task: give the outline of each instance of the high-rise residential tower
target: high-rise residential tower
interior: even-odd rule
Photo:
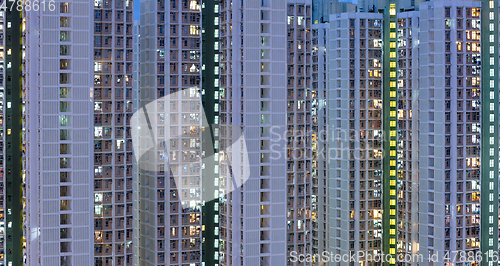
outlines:
[[[383,91],[382,78],[382,37],[383,15],[375,13],[343,13],[330,19],[330,72],[329,123],[332,128],[334,141],[330,141],[330,216],[331,224],[329,240],[330,250],[336,254],[347,254],[351,251],[361,251],[372,254],[380,252],[382,244],[382,132]]]
[[[1,118],[0,141],[2,155],[0,165],[1,169],[0,216],[0,236],[1,240],[0,249],[0,263],[5,265],[22,263],[24,253],[23,246],[25,239],[23,235],[23,222],[25,218],[23,207],[25,203],[25,196],[22,189],[24,175],[22,171],[22,157],[25,150],[22,127],[22,112],[24,106],[22,100],[22,70],[21,66],[23,53],[22,40],[22,31],[23,27],[22,14],[16,10],[4,10],[0,12],[1,29],[0,72],[1,76],[0,83],[0,92],[1,96],[0,111]]]
[[[226,224],[221,240],[225,246],[220,265],[268,265],[283,264],[287,259],[287,234],[299,226],[304,230],[304,219],[296,223],[287,219],[287,209],[295,205],[294,200],[288,200],[286,195],[287,177],[286,131],[287,121],[287,45],[287,4],[285,0],[237,1],[225,0],[220,2],[220,36],[221,132],[221,142],[229,143],[242,132],[245,138],[248,160],[246,167],[241,159],[246,153],[238,145],[220,154],[229,159],[221,162],[221,190],[229,192],[228,197],[220,201],[221,218]],[[305,197],[301,197],[300,208],[306,205]],[[246,171],[249,175],[248,180],[241,180]],[[304,4],[300,16],[305,16],[306,8]],[[234,187],[233,182],[240,183],[242,187]],[[307,38],[304,30],[303,38]]]
[[[330,126],[333,134],[330,140],[331,149],[330,180],[330,205],[332,224],[330,232],[330,247],[338,254],[361,251],[365,257],[358,260],[374,265],[367,257],[383,254],[395,257],[418,255],[418,153],[411,147],[418,147],[418,57],[411,56],[418,53],[418,30],[418,12],[398,9],[395,1],[387,1],[383,14],[374,12],[376,6],[369,12],[345,13],[330,16],[330,75]],[[396,264],[396,259],[385,263]]]
[[[345,13],[331,16],[330,107],[330,125],[336,129],[337,139],[330,142],[338,156],[332,158],[330,171],[338,185],[330,185],[330,208],[341,207],[331,214],[330,247],[341,253],[377,245],[373,253],[418,255],[403,263],[432,264],[428,256],[437,253],[436,263],[451,263],[455,251],[460,254],[453,263],[490,265],[498,252],[497,234],[498,226],[498,125],[496,111],[498,107],[498,41],[498,7],[496,1],[436,1],[417,4],[417,10],[395,1],[388,2],[385,14]],[[364,116],[368,118],[367,140],[368,146],[372,142],[370,132],[381,132],[374,144],[381,142],[382,150],[371,146],[368,155],[382,151],[379,158],[382,163],[379,180],[368,180],[368,199],[366,199],[363,172],[365,162],[370,166],[362,147],[365,143]],[[370,209],[366,218],[364,202],[370,207],[370,182],[382,182],[382,186],[373,191],[384,200],[376,211],[383,216],[381,224],[364,232],[365,220],[371,225],[376,223]],[[380,98],[363,94],[363,86],[381,86]],[[368,39],[375,33],[369,28],[376,23],[381,26],[382,42]],[[369,102],[378,103],[379,107],[364,113],[364,98]],[[349,240],[341,235],[344,229],[349,220],[352,231]],[[377,108],[382,110],[370,125],[370,119]],[[349,213],[343,213],[344,206],[350,206]],[[372,236],[378,236],[382,243],[374,241]],[[351,96],[352,102],[341,102]],[[381,69],[373,72],[373,66],[377,66]],[[381,81],[370,80],[381,77]]]
[[[94,178],[94,247],[95,265],[105,265],[111,263],[118,265],[132,265],[132,240],[133,236],[132,197],[133,156],[131,128],[131,119],[134,111],[133,72],[133,1],[124,1],[99,0],[94,2],[92,15],[94,23],[93,28],[93,58],[92,64],[94,73],[93,80],[93,98]]]
[[[144,265],[202,263],[202,234],[205,228],[202,224],[202,192],[202,160],[204,145],[202,139],[204,132],[209,130],[204,113],[201,99],[203,92],[201,88],[202,52],[202,1],[141,1],[140,48],[140,109],[136,114],[137,120],[133,130],[138,133],[134,135],[134,147],[138,164],[136,190],[138,215],[136,219],[137,227],[135,242],[137,253],[135,257],[138,263]]]
[[[421,253],[441,254],[452,251],[459,251],[468,256],[457,257],[458,263],[479,263],[483,265],[491,265],[498,251],[498,76],[498,3],[494,1],[463,1],[457,2],[438,1],[421,4],[420,9],[421,32],[420,51],[428,51],[424,54],[420,52],[421,84],[420,95],[421,117],[420,170],[420,247]],[[440,263],[449,262],[439,255]]]
[[[319,254],[329,247],[329,188],[328,168],[329,148],[328,142],[330,135],[329,131],[328,108],[329,62],[329,54],[327,49],[329,36],[329,24],[325,23],[321,23],[312,25],[312,129],[311,133],[312,137],[312,194],[311,198],[312,216],[312,254]]]
[[[410,10],[397,14],[396,26],[397,58],[397,70],[396,74],[397,88],[397,111],[396,115],[397,121],[396,165],[397,175],[397,241],[396,250],[402,256],[417,256],[419,252],[418,226],[419,200],[419,154],[417,148],[419,144],[419,78],[419,56],[419,45],[419,21],[418,12]],[[418,264],[418,260],[409,262],[414,265]]]
[[[317,96],[312,93],[312,12],[311,1],[287,1],[287,8],[287,129],[287,149],[286,153],[287,159],[287,252],[289,256],[293,250],[298,254],[310,254],[312,250],[312,223],[313,217],[312,208],[313,148],[313,133],[312,120],[313,96]],[[306,265],[299,261],[297,265]]]
[[[383,264],[429,264],[428,253],[444,258],[447,251],[466,251],[467,257],[456,265],[478,264],[478,251],[485,266],[498,250],[498,2],[494,1],[395,1],[227,0],[141,1],[141,24],[133,25],[132,1],[108,0],[85,1],[69,0],[45,5],[40,11],[0,13],[5,38],[0,53],[6,80],[0,89],[0,120],[3,155],[0,218],[1,259],[7,265],[82,265],[284,265],[310,265],[312,261],[294,262],[296,255],[321,254],[324,250],[341,255],[362,251],[366,255],[423,255],[421,262],[390,260]],[[358,265],[375,265],[379,263],[361,260]]]
[[[93,19],[94,5],[90,2],[68,0],[63,2],[52,2],[37,10],[23,13],[23,44],[25,48],[23,62],[23,99],[25,106],[23,115],[24,121],[26,155],[23,163],[25,178],[25,213],[24,235],[27,244],[24,265],[94,265],[94,231],[93,154],[94,150],[93,135],[93,47],[89,45],[93,38]],[[8,63],[7,69],[21,66]],[[21,265],[18,261],[12,263],[7,265]],[[18,79],[10,75],[7,79]]]
[[[33,265],[132,265],[132,148],[130,122],[133,110],[132,95],[132,1],[106,1],[83,2],[77,1],[51,2],[39,9],[24,12],[23,43],[26,48],[24,59],[23,99],[26,104],[24,117],[26,156],[24,164],[26,205],[25,210],[26,265]]]

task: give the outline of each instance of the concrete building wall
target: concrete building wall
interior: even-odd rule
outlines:
[[[54,10],[34,11],[26,15],[26,52],[25,61],[26,67],[25,92],[24,99],[26,103],[26,178],[28,184],[26,196],[28,209],[27,228],[27,245],[28,255],[26,265],[94,265],[93,236],[93,172],[93,124],[92,108],[93,94],[92,88],[93,80],[93,48],[87,44],[93,39],[92,4],[78,1],[67,1],[64,5],[56,5]]]

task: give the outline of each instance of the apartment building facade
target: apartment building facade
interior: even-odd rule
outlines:
[[[375,265],[375,261],[371,261],[366,257],[384,254],[390,255],[394,258],[418,253],[418,204],[418,152],[411,147],[418,146],[418,77],[418,61],[418,57],[412,57],[413,52],[418,54],[418,47],[411,44],[418,42],[418,17],[416,12],[397,12],[396,3],[388,2],[384,14],[371,12],[344,13],[330,16],[330,75],[330,125],[333,135],[331,140],[330,189],[330,207],[333,223],[330,232],[330,247],[338,254],[344,254],[362,252],[366,258],[360,258],[362,264]],[[386,262],[395,265],[396,260]],[[346,236],[348,229],[350,235]]]
[[[325,250],[329,247],[329,190],[328,165],[330,128],[328,122],[328,118],[329,72],[329,54],[327,49],[329,37],[329,24],[326,23],[312,24],[312,157],[312,193],[311,197],[312,217],[312,254],[318,254]]]
[[[132,148],[130,126],[133,108],[132,97],[132,1],[96,1],[85,4],[74,0],[48,5],[38,11],[25,12],[23,18],[23,43],[26,47],[23,59],[25,77],[23,81],[23,99],[26,104],[23,115],[26,153],[24,163],[26,207],[24,219],[26,244],[24,263],[28,265],[103,265],[111,263],[118,265],[132,265]]]
[[[373,254],[380,252],[382,245],[382,130],[382,111],[384,107],[382,100],[382,40],[383,14],[371,13],[345,13],[330,17],[330,72],[329,123],[332,128],[334,141],[330,142],[330,204],[331,224],[329,240],[331,251],[337,254],[347,254],[351,251],[361,251]]]
[[[420,179],[421,187],[420,201],[423,213],[427,213],[426,217],[420,216],[420,245],[421,253],[443,253],[457,250],[464,251],[468,254],[483,254],[481,261],[476,257],[472,256],[466,259],[466,263],[479,263],[483,265],[491,265],[494,254],[498,252],[498,174],[498,117],[496,109],[498,105],[498,44],[498,4],[494,1],[443,1],[439,2],[421,4],[421,51],[425,49],[430,52],[421,57],[421,113],[427,113],[421,120],[421,135],[420,155],[421,169]],[[464,259],[456,264],[464,264]]]
[[[312,225],[313,219],[312,204],[313,152],[313,129],[312,124],[313,118],[312,114],[313,102],[312,83],[312,10],[311,1],[288,1],[287,6],[287,125],[287,252],[290,256],[294,250],[297,254],[310,254],[312,250]],[[305,262],[297,262],[296,265],[306,265]],[[291,257],[288,257],[291,266]]]
[[[0,227],[0,263],[4,265],[22,262],[24,241],[22,224],[24,219],[23,206],[25,202],[25,196],[22,192],[22,185],[24,176],[22,170],[22,158],[25,148],[23,140],[22,121],[22,97],[21,68],[23,49],[18,44],[21,40],[22,19],[19,12],[9,10],[0,13],[1,31],[0,72],[1,77],[0,82],[1,105],[0,103],[1,127],[0,131],[1,139],[1,174]]]
[[[419,117],[419,56],[414,56],[419,54],[419,40],[419,19],[417,10],[397,13],[397,30],[396,34],[397,48],[397,106],[397,136],[396,151],[397,189],[397,253],[403,256],[413,257],[419,254],[419,238],[418,224],[414,222],[419,220],[419,167]],[[411,260],[408,264],[417,265],[418,261]]]
[[[23,61],[23,99],[25,106],[23,111],[24,129],[23,141],[27,150],[23,162],[25,202],[24,236],[26,240],[25,255],[23,263],[27,265],[94,265],[93,198],[93,113],[93,75],[93,47],[88,45],[93,38],[93,21],[91,15],[95,9],[91,2],[66,1],[27,13],[23,13],[23,43],[25,47]],[[21,265],[17,261],[7,265]]]
[[[149,152],[150,147],[140,142],[138,151],[149,150],[137,167],[138,227],[142,230],[136,242],[140,263],[201,263],[202,243],[209,249],[226,243],[219,240],[219,206],[219,199],[229,206],[227,214],[238,213],[238,219],[227,219],[230,236],[227,240],[233,259],[251,265],[259,260],[266,264],[285,261],[286,228],[278,225],[290,224],[293,231],[311,230],[311,207],[300,211],[300,216],[309,217],[296,226],[293,219],[286,219],[285,142],[286,101],[285,97],[286,67],[286,3],[282,1],[264,1],[260,3],[247,3],[245,17],[235,21],[250,30],[241,43],[233,43],[233,29],[220,30],[202,23],[202,10],[213,13],[212,22],[216,27],[220,23],[218,10],[236,3],[209,4],[198,1],[145,1],[140,5],[143,12],[141,27],[140,106],[154,118],[154,140],[167,139]],[[130,265],[132,261],[132,214],[133,172],[131,119],[136,107],[134,101],[132,52],[133,46],[131,1],[105,1],[86,3],[68,1],[56,6],[54,13],[40,12],[45,16],[25,15],[26,71],[30,73],[24,79],[26,108],[26,206],[27,264],[39,265]],[[311,18],[301,18],[302,24],[293,24],[303,35],[303,48],[293,48],[306,51],[310,63]],[[307,196],[295,207],[310,206],[310,189],[306,176],[310,174],[311,162],[303,163],[300,181]],[[218,80],[219,64],[209,64],[210,53],[202,59],[203,39],[208,43],[210,31],[214,39],[209,46],[215,63],[223,62],[220,71],[230,75]],[[203,85],[201,72],[208,67],[213,68],[212,85]],[[311,107],[310,94],[305,81],[298,87],[308,99],[298,110]],[[214,250],[213,259],[204,259],[205,264],[216,264],[225,257]],[[298,243],[307,252],[307,233],[299,232]],[[201,142],[209,128],[214,140],[212,147]],[[311,9],[299,3],[298,14],[310,17]],[[219,99],[228,107],[225,115],[218,115]],[[303,119],[296,121],[304,126],[313,118],[301,111]],[[231,57],[232,49],[239,53],[248,54],[250,59]],[[214,179],[201,180],[201,172],[212,171]],[[239,141],[242,136],[247,138],[257,150],[247,150],[245,141]],[[197,163],[198,159],[206,157],[217,162],[209,168],[209,163]],[[236,203],[231,197],[232,191],[241,187]],[[232,65],[247,69],[237,68],[238,74],[233,76]],[[91,49],[83,49],[83,44],[93,42]],[[311,66],[304,67],[304,80]],[[45,157],[39,163],[35,157],[41,154]],[[234,221],[245,224],[243,228],[235,226]],[[231,245],[233,235],[239,237],[235,244]],[[201,106],[215,110],[204,113]],[[277,151],[272,151],[271,145],[278,143]],[[271,152],[280,157],[271,160]],[[206,181],[213,184],[208,192]],[[88,94],[82,87],[92,88]],[[228,151],[220,153],[218,146]],[[255,161],[249,167],[249,157]],[[219,180],[218,171],[225,176]],[[210,249],[205,258],[212,257]],[[42,110],[39,120],[36,112]],[[35,185],[42,184],[39,192]],[[252,240],[256,232],[260,237]]]
[[[203,223],[206,217],[202,216],[204,185],[202,178],[204,155],[214,160],[214,145],[210,155],[206,154],[204,139],[206,132],[211,132],[203,107],[202,96],[204,92],[202,85],[202,10],[206,6],[200,1],[142,1],[141,6],[140,47],[140,108],[137,123],[133,130],[138,130],[134,137],[134,150],[139,151],[135,156],[138,161],[136,192],[138,199],[137,207],[139,214],[136,218],[138,232],[135,240],[137,252],[135,256],[137,262],[145,265],[202,263],[202,236],[208,224],[214,224],[213,216],[210,223]],[[205,178],[213,180],[213,173]],[[218,198],[212,192],[210,199]],[[206,143],[212,138],[206,137]],[[215,94],[212,90],[212,100]]]
[[[94,19],[93,46],[93,59],[94,81],[93,85],[94,135],[94,257],[95,265],[104,265],[112,263],[119,265],[132,265],[132,241],[133,235],[132,198],[133,155],[131,129],[131,119],[134,111],[133,72],[133,1],[103,1],[94,1],[94,10],[92,14]]]
[[[431,264],[428,255],[439,254],[437,263],[451,263],[445,257],[446,252],[457,251],[475,255],[461,261],[454,261],[457,265],[480,262],[475,256],[480,252],[488,254],[489,262],[484,259],[480,263],[487,265],[498,251],[497,242],[498,182],[496,178],[498,129],[497,122],[497,55],[498,7],[494,1],[433,1],[419,4],[420,10],[407,9],[404,5],[389,6],[389,17],[378,14],[347,13],[331,16],[331,48],[330,124],[335,129],[347,132],[331,142],[337,155],[331,162],[336,163],[337,169],[330,169],[330,173],[339,184],[330,186],[330,208],[346,206],[354,202],[354,212],[344,213],[338,210],[332,216],[333,223],[330,232],[330,246],[340,252],[359,251],[364,240],[363,178],[356,175],[363,161],[363,107],[351,106],[339,100],[354,97],[352,102],[362,105],[364,95],[358,86],[363,87],[363,49],[364,43],[361,16],[378,16],[385,37],[380,45],[381,71],[373,75],[382,77],[382,107],[387,109],[376,123],[387,136],[383,139],[384,151],[382,173],[382,204],[380,208],[384,215],[384,221],[379,228],[372,228],[368,234],[373,247],[373,236],[382,229],[381,244],[374,253],[422,255],[410,263]],[[352,230],[361,234],[344,237],[341,229],[348,219]],[[352,182],[347,177],[348,168],[355,169],[350,171]],[[343,189],[354,195],[342,194]],[[368,48],[374,48],[368,39]]]
[[[285,263],[287,256],[287,238],[286,167],[285,139],[283,139],[286,129],[286,57],[287,7],[285,1],[225,1],[220,1],[220,49],[221,143],[229,142],[240,134],[244,135],[247,151],[243,152],[237,143],[232,149],[227,149],[225,154],[221,153],[228,161],[221,161],[221,190],[232,191],[227,198],[221,201],[221,219],[225,224],[221,229],[222,234],[221,239],[225,246],[221,251],[220,265],[272,265]],[[244,152],[248,156],[248,164],[240,163]]]

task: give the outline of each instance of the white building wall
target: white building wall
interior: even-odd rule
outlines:
[[[329,242],[331,254],[343,255],[360,251],[373,254],[381,251],[381,162],[382,158],[381,153],[381,110],[383,106],[381,101],[382,83],[381,73],[382,61],[381,36],[382,28],[382,13],[344,13],[330,16],[329,50],[330,54],[329,117],[329,122],[331,133],[329,137],[330,150],[329,177],[329,195],[330,227]],[[348,263],[342,262],[330,262],[330,265],[343,265]]]
[[[329,70],[330,74],[329,93],[329,123],[331,132],[330,141],[331,139],[329,155],[330,157],[329,180],[330,184],[329,189],[329,210],[331,214],[329,228],[329,238],[330,250],[335,254],[347,254],[349,250],[348,232],[349,228],[349,195],[348,191],[349,183],[348,159],[348,141],[341,138],[346,138],[346,134],[341,129],[347,128],[349,123],[348,116],[349,118],[348,101],[341,101],[348,98],[349,91],[345,88],[349,86],[348,75],[348,53],[347,49],[348,41],[348,23],[347,14],[341,15],[331,15],[330,18],[329,48],[330,58]],[[330,265],[335,265],[331,261]]]
[[[471,70],[477,66],[474,61],[480,54],[478,49],[471,49],[480,43],[479,39],[474,40],[469,33],[481,31],[479,25],[471,21],[479,20],[481,16],[473,17],[466,12],[467,8],[480,8],[481,3],[476,1],[437,1],[420,4],[420,95],[419,99],[420,121],[420,130],[419,161],[420,165],[419,222],[419,243],[420,253],[426,258],[429,253],[438,255],[441,264],[445,251],[479,251],[479,199],[470,197],[479,192],[478,182],[479,164],[480,130],[480,126],[476,127],[480,122],[480,108],[473,108],[479,98],[480,82],[473,85],[472,80],[480,77],[479,71],[474,74]],[[457,8],[461,8],[461,15],[458,14]],[[429,260],[424,260],[423,265],[427,265]],[[455,24],[461,19],[461,25]],[[447,7],[451,11],[446,14]],[[447,27],[447,21],[452,23]],[[451,44],[447,49],[447,43]]]
[[[221,36],[232,40],[232,45],[229,41],[220,50],[233,54],[225,54],[221,61],[227,65],[225,70],[232,74],[227,76],[228,91],[232,98],[231,107],[233,111],[229,115],[228,124],[232,124],[233,138],[238,138],[235,126],[239,125],[243,128],[249,160],[248,171],[243,164],[233,166],[234,178],[239,184],[249,170],[250,176],[241,189],[234,190],[231,203],[233,216],[231,228],[232,244],[228,252],[232,256],[230,265],[282,265],[286,259],[286,166],[285,143],[284,137],[286,121],[286,5],[285,0],[259,1],[237,1],[225,1],[225,6],[229,9],[225,18],[232,23],[232,31],[229,26]],[[228,154],[231,162],[239,162],[244,155],[240,152],[239,144],[232,146],[232,154]],[[270,237],[265,241],[260,240],[261,233]],[[262,206],[269,211],[261,213]],[[265,71],[260,71],[263,63]],[[263,181],[268,186],[261,186]],[[261,156],[267,158],[261,161]],[[225,78],[223,73],[221,79]]]
[[[156,192],[155,187],[156,180],[151,176],[144,175],[144,178],[138,175],[134,177],[134,194],[137,195],[135,201],[134,212],[140,214],[134,218],[135,228],[140,230],[140,235],[134,239],[135,245],[134,262],[146,265],[156,265],[156,250],[155,246],[156,232],[156,221],[155,216],[156,201],[153,199],[149,199],[149,195],[155,195]],[[157,33],[156,24],[157,19],[155,11],[157,7],[156,1],[141,1],[141,13],[139,34],[140,34],[139,42],[140,48],[139,57],[140,63],[139,67],[140,75],[139,79],[140,89],[139,97],[140,101],[139,108],[145,106],[148,102],[156,99],[156,54],[155,50]],[[149,186],[145,186],[140,182],[147,179],[153,183]],[[152,119],[156,116],[156,110],[148,110]],[[145,121],[137,121],[141,127],[148,127]],[[138,145],[134,135],[135,126],[133,126],[133,138],[134,145]],[[137,156],[138,150],[134,146],[134,156]],[[140,153],[147,151],[147,149],[141,147]],[[133,174],[140,174],[140,167]],[[138,161],[139,166],[144,162]],[[153,160],[152,165],[155,165]]]
[[[64,265],[65,260],[71,261],[71,265],[93,265],[93,186],[92,175],[93,163],[92,158],[93,148],[92,129],[92,59],[93,53],[91,44],[93,31],[93,7],[89,1],[69,0],[67,10],[61,10],[59,5],[55,6],[55,11],[46,10],[26,13],[26,36],[27,93],[25,97],[27,118],[26,127],[29,128],[26,138],[28,144],[26,169],[28,185],[28,212],[27,231],[31,233],[27,238],[28,257],[26,265]],[[69,19],[69,27],[61,27],[60,20]],[[61,59],[68,63],[68,69],[61,69]]]

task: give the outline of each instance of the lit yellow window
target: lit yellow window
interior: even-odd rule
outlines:
[[[190,34],[193,35],[198,35],[199,33],[199,31],[196,25],[190,25]]]
[[[396,6],[395,4],[391,4],[390,7],[390,15],[392,16],[396,15]]]

